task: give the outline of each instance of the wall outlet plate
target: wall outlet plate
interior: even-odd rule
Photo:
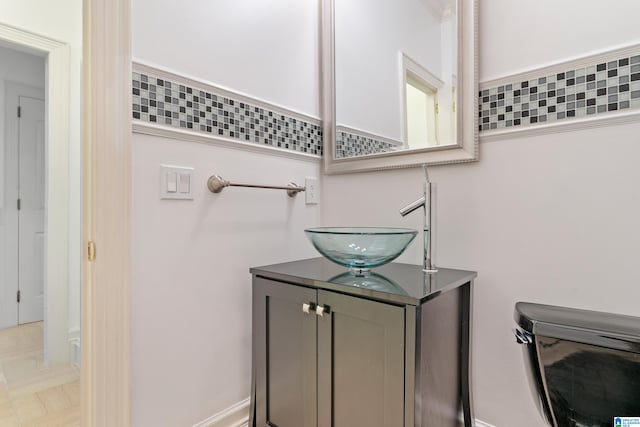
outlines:
[[[160,165],[160,199],[187,200],[193,200],[193,188],[194,182],[193,178],[194,168],[190,167],[184,167],[164,165]]]
[[[320,188],[319,181],[317,177],[305,177],[305,198],[306,204],[318,204],[320,197]]]

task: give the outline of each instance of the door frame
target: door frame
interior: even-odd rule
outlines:
[[[130,0],[83,0],[83,240],[84,249],[91,242],[95,243],[95,261],[88,261],[87,251],[83,252],[82,321],[82,371],[81,380],[82,426],[101,427],[129,427],[131,422],[130,357],[131,208],[131,95]]]
[[[46,302],[44,311],[45,327],[45,361],[68,360],[68,343],[57,347],[61,349],[51,353],[50,345],[52,338],[65,340],[68,335],[68,325],[67,316],[49,315],[50,313],[67,312],[69,272],[69,250],[69,207],[68,203],[69,191],[68,179],[70,126],[69,59],[69,45],[56,40],[4,24],[0,24],[0,39],[29,53],[45,57],[45,121],[46,125],[45,138],[45,232],[44,265],[45,272],[44,285]],[[57,168],[49,168],[50,164],[55,164]],[[48,203],[53,199],[57,203]],[[48,291],[56,288],[56,292]]]

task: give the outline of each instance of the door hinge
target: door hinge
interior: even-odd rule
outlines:
[[[21,292],[19,289],[17,292],[17,303],[20,303],[21,301]]]
[[[17,210],[21,210],[21,200],[19,197],[17,200]]]
[[[21,108],[19,105],[17,108],[17,117],[20,118],[21,116]]]
[[[96,246],[94,242],[93,241],[89,241],[88,244],[88,261],[92,262],[93,261],[96,259]]]
[[[439,105],[437,102],[435,105],[435,113],[438,114],[439,112]]]

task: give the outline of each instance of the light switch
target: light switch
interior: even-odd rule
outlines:
[[[164,165],[160,165],[160,199],[174,199],[193,200],[193,196],[191,188],[191,183],[194,171],[195,168]]]
[[[179,189],[180,193],[190,193],[190,174],[184,173],[180,173],[179,176]]]
[[[172,171],[168,172],[167,173],[167,180],[166,191],[169,193],[176,193],[177,191],[177,173]]]

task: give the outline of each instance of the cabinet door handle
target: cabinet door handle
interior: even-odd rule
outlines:
[[[330,311],[329,306],[322,306],[318,305],[315,309],[316,315],[317,315],[323,318],[324,314],[329,314]]]
[[[315,311],[315,304],[313,303],[303,303],[302,307],[302,311],[307,314],[311,313],[314,309]]]

